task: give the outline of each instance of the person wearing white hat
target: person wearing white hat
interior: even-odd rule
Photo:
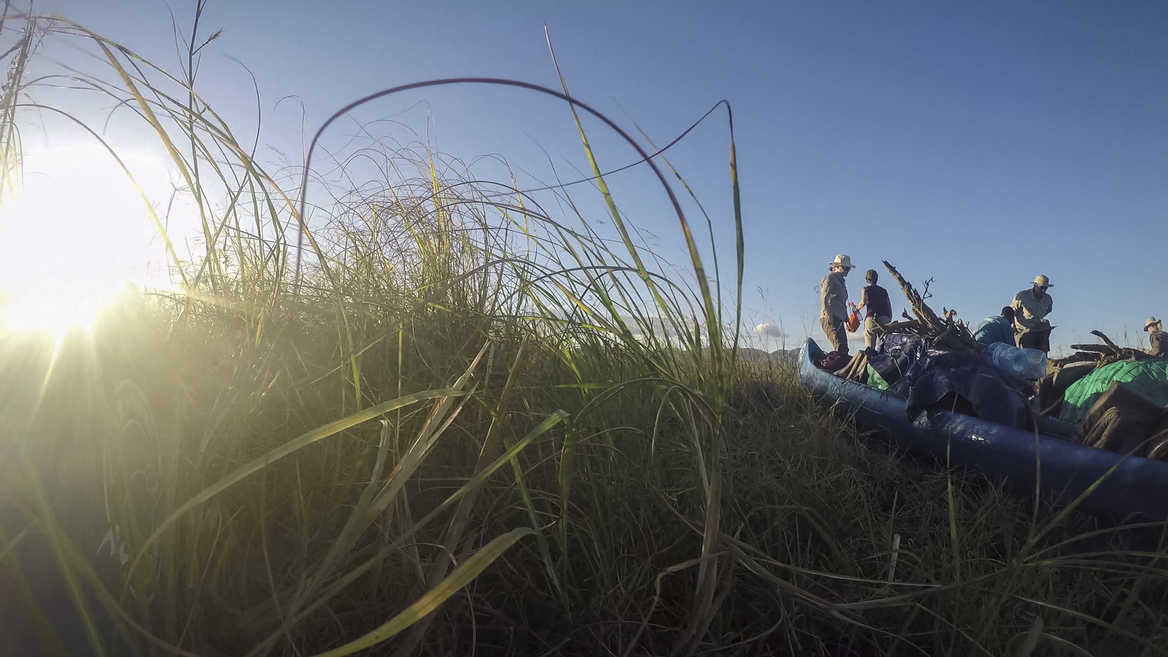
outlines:
[[[1150,348],[1148,353],[1154,356],[1162,358],[1168,358],[1168,338],[1162,330],[1161,321],[1153,316],[1147,319],[1144,326],[1144,331],[1149,333]]]
[[[1034,278],[1032,288],[1020,291],[1015,296],[1011,304],[1015,311],[1015,327],[1017,346],[1035,348],[1049,353],[1050,323],[1044,318],[1052,311],[1053,303],[1051,297],[1047,292],[1048,288],[1053,287],[1048,277],[1040,274]]]
[[[845,327],[847,320],[846,304],[848,299],[847,289],[844,280],[850,270],[854,267],[849,256],[845,254],[838,254],[829,264],[829,272],[821,282],[821,324],[825,334],[832,345],[833,350],[846,357],[849,353]]]

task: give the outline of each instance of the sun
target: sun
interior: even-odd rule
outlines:
[[[169,288],[165,255],[158,232],[142,196],[107,151],[97,145],[76,145],[24,155],[22,180],[0,200],[0,332],[35,331],[62,333],[75,328],[91,328],[97,316],[128,288]],[[165,186],[166,166],[148,157],[122,155],[136,178],[145,170],[145,178],[138,180],[148,194],[157,192],[159,171]]]

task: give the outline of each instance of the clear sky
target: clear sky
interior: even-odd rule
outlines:
[[[936,306],[951,305],[969,322],[994,313],[1041,272],[1052,279],[1054,344],[1094,340],[1087,331],[1097,327],[1126,342],[1144,341],[1143,318],[1168,314],[1168,226],[1168,4],[1157,2],[798,3],[418,2],[210,1],[204,24],[225,32],[203,61],[204,94],[244,132],[254,129],[254,99],[248,77],[231,58],[245,62],[258,78],[264,113],[261,141],[297,160],[302,129],[299,108],[276,100],[294,94],[304,103],[308,133],[338,106],[376,89],[429,78],[472,75],[508,77],[557,86],[541,30],[548,25],[572,92],[629,127],[634,119],[658,142],[668,141],[721,97],[734,107],[746,239],[746,322],[782,325],[792,347],[803,334],[820,339],[816,287],[834,253],[848,253],[860,269],[848,278],[850,294],[857,299],[864,270],[887,258],[915,283],[932,276]],[[524,92],[468,87],[425,91],[361,110],[365,119],[393,116],[431,134],[439,149],[467,159],[499,152],[538,177],[550,179],[544,148],[567,178],[585,163],[566,107]],[[158,0],[42,0],[38,12],[58,12],[169,64],[176,62],[168,8]],[[733,256],[726,120],[719,113],[670,153],[714,217],[725,264]],[[675,263],[684,264],[677,228],[664,196],[642,172],[614,175],[614,193],[625,211]],[[608,169],[634,160],[632,152],[612,139],[598,136],[599,162]],[[186,26],[194,2],[171,1],[175,13]],[[890,288],[897,313],[904,297]]]

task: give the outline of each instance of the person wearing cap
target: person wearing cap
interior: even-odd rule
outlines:
[[[1052,285],[1048,277],[1040,274],[1034,278],[1032,288],[1017,292],[1010,306],[1015,310],[1015,333],[1018,347],[1035,348],[1049,353],[1049,341],[1051,326],[1045,318],[1052,310],[1053,301],[1047,291]]]
[[[977,327],[973,335],[975,341],[986,346],[995,343],[1004,343],[1011,346],[1015,346],[1014,323],[1014,309],[1010,306],[1006,306],[1001,309],[1001,315],[984,319]]]
[[[846,305],[848,296],[844,279],[853,267],[850,257],[845,254],[838,254],[829,264],[829,272],[821,282],[821,325],[834,351],[846,357],[849,353],[845,328],[847,317]]]
[[[867,285],[862,289],[860,302],[856,310],[865,310],[864,338],[866,348],[875,348],[878,334],[882,332],[882,327],[892,321],[892,311],[890,299],[886,290],[881,286],[877,285],[878,275],[874,269],[868,269],[865,274],[865,281]]]
[[[1162,330],[1161,321],[1153,316],[1148,318],[1145,323],[1144,330],[1149,333],[1150,348],[1147,352],[1153,356],[1163,358],[1168,358],[1168,338]]]

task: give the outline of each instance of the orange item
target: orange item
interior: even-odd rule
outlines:
[[[854,304],[850,303],[851,312],[847,319],[846,326],[848,332],[855,333],[858,329],[860,325],[860,321],[859,312]]]

